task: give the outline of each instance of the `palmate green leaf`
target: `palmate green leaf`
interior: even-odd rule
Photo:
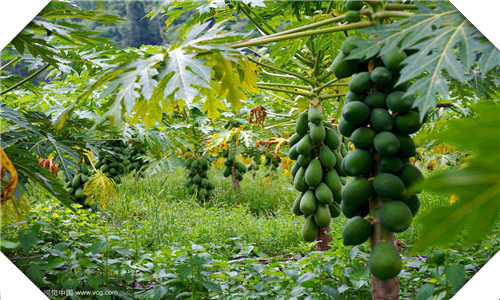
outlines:
[[[118,193],[115,187],[113,180],[105,176],[101,170],[96,170],[96,173],[85,183],[83,191],[85,196],[86,196],[85,203],[89,205],[98,204],[102,209],[106,209],[107,205],[111,202],[118,200]]]
[[[471,108],[478,114],[476,118],[449,121],[448,129],[436,135],[439,140],[453,145],[460,149],[471,152],[471,156],[467,160],[466,165],[460,169],[444,171],[435,174],[426,180],[425,186],[426,190],[449,194],[453,193],[460,197],[458,201],[452,205],[435,209],[419,219],[423,227],[414,251],[419,251],[432,246],[448,244],[457,240],[461,233],[467,243],[475,243],[490,230],[492,225],[497,221],[500,213],[500,169],[498,165],[500,158],[500,124],[500,104],[479,104]]]
[[[369,40],[361,40],[357,42],[358,48],[350,53],[349,57],[366,59],[378,55],[385,54],[395,47],[406,49],[419,50],[404,61],[405,66],[401,71],[400,83],[417,78],[408,91],[408,95],[416,95],[414,106],[419,108],[421,118],[423,118],[429,109],[435,107],[437,96],[446,98],[449,92],[448,83],[443,72],[462,82],[466,82],[466,76],[475,62],[477,53],[481,53],[483,59],[478,62],[479,68],[484,74],[499,64],[497,51],[488,41],[480,42],[484,37],[454,6],[445,1],[440,1],[435,9],[431,9],[422,4],[416,3],[419,7],[419,11],[415,16],[389,24],[367,28],[360,31],[369,34],[374,38]]]
[[[19,177],[18,188],[22,189],[25,193],[30,191],[26,186],[30,181],[40,186],[73,211],[75,211],[71,204],[73,203],[70,195],[59,181],[50,171],[38,165],[38,160],[29,151],[12,146],[4,149],[5,152],[12,162],[18,173]]]

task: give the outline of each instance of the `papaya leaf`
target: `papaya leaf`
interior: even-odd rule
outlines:
[[[85,183],[83,191],[86,197],[85,203],[89,205],[96,203],[103,209],[106,209],[107,205],[112,201],[116,201],[118,198],[118,193],[115,187],[113,180],[105,176],[101,170],[96,170],[96,173]]]
[[[477,104],[471,108],[477,115],[474,119],[468,119],[452,120],[448,122],[448,128],[442,132],[435,133],[435,137],[456,147],[470,153],[465,165],[461,169],[438,172],[428,178],[424,185],[427,190],[447,194],[455,193],[458,197],[458,201],[452,205],[435,209],[418,219],[422,226],[422,231],[413,251],[419,251],[432,246],[448,244],[455,241],[461,235],[467,243],[473,243],[479,241],[491,228],[498,219],[500,211],[500,170],[497,165],[500,160],[500,120],[498,116],[500,112],[500,104]]]

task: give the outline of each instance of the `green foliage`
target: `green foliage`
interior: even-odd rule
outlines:
[[[498,219],[500,205],[498,196],[500,192],[499,171],[496,166],[500,158],[500,154],[497,150],[500,146],[500,123],[498,117],[500,111],[499,104],[478,104],[472,107],[476,115],[475,119],[463,119],[449,121],[447,130],[434,134],[439,140],[450,143],[460,149],[471,152],[465,165],[457,170],[450,170],[436,173],[426,181],[425,186],[428,190],[449,194],[454,193],[459,197],[459,201],[452,205],[435,209],[419,221],[423,226],[420,241],[416,246],[415,250],[424,249],[431,245],[440,245],[449,243],[455,240],[459,235],[463,237],[470,243],[476,242],[484,236]],[[464,227],[467,231],[461,231]]]

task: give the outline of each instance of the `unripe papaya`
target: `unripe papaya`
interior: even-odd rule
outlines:
[[[395,246],[391,243],[387,242],[378,242],[372,249],[368,265],[370,270],[371,274],[377,278],[383,280],[387,280],[396,277],[400,272],[402,268],[402,260],[398,251]]]
[[[193,183],[198,184],[200,184],[201,180],[201,177],[199,175],[195,175],[192,180],[193,180]]]
[[[341,49],[342,53],[347,56],[348,55],[349,55],[351,51],[357,48],[358,47],[354,45],[354,42],[359,40],[361,39],[357,36],[350,36],[346,38],[342,44]],[[347,101],[347,97],[346,95],[346,99]],[[356,101],[360,101],[362,100],[358,100]]]
[[[339,149],[338,148],[340,144],[340,139],[335,129],[326,128],[325,140],[324,141],[327,146],[333,151],[337,149]]]
[[[299,168],[294,178],[294,185],[295,189],[301,192],[305,192],[308,188],[308,186],[304,178],[305,173],[305,169],[303,168]]]
[[[395,119],[395,125],[399,132],[406,134],[412,134],[416,132],[420,129],[421,125],[419,116],[418,112],[414,111],[410,111],[406,114],[398,114]]]
[[[297,162],[295,163],[294,164],[291,169],[291,173],[292,177],[296,177],[295,176],[297,172],[300,168],[301,167],[299,163]]]
[[[336,170],[332,169],[333,170],[329,170],[326,172],[324,181],[325,183],[332,192],[334,199],[337,203],[340,203],[342,198],[341,196],[342,184],[341,180]]]
[[[312,155],[310,153],[306,155],[299,155],[298,159],[297,160],[298,164],[304,168],[307,168],[309,164],[312,159]]]
[[[312,215],[308,216],[303,226],[302,233],[303,239],[307,242],[313,242],[316,238],[318,234],[318,227],[316,224]]]
[[[386,104],[389,109],[394,112],[399,113],[408,113],[411,109],[413,104],[414,98],[411,96],[404,96],[406,92],[400,91],[395,91],[388,95],[386,99]]]
[[[87,164],[86,166],[85,164],[81,166],[81,170],[83,174],[87,175],[89,174],[89,170],[87,166]]]
[[[349,218],[353,218],[357,213],[358,207],[356,206],[346,205],[343,200],[341,204],[340,203],[340,208],[345,217],[351,219]]]
[[[313,144],[309,134],[307,134],[303,136],[303,137],[298,143],[296,146],[296,150],[299,154],[306,155],[310,153],[313,147]]]
[[[380,108],[376,108],[371,111],[369,118],[369,123],[371,127],[380,132],[381,131],[389,131],[393,128],[394,124],[394,120],[391,115],[386,109]]]
[[[392,173],[396,173],[400,171],[403,166],[402,160],[394,156],[386,156],[381,159],[380,164],[381,171],[386,172]]]
[[[352,77],[348,84],[349,90],[355,93],[364,93],[370,90],[373,84],[370,77],[370,73],[368,72],[360,72]]]
[[[295,126],[296,131],[300,136],[304,136],[308,131],[308,116],[307,112],[304,112],[300,114],[299,115],[296,122],[296,128]]]
[[[294,133],[289,139],[289,143],[290,147],[291,147],[299,142],[302,136],[301,137],[298,133]]]
[[[377,134],[375,130],[373,128],[369,127],[359,127],[351,134],[350,139],[350,140],[354,145],[356,149],[368,149],[372,147],[374,138]]]
[[[404,202],[400,201],[390,201],[383,204],[379,211],[379,216],[381,221],[385,228],[386,228],[392,232],[398,233],[407,230],[410,226],[412,222],[413,217],[410,209]]]
[[[339,122],[338,127],[339,131],[343,136],[350,137],[353,132],[357,127],[355,124],[352,124],[344,119],[341,119]]]
[[[225,177],[229,177],[231,174],[231,169],[230,167],[226,165],[225,167],[224,165],[223,172],[223,176]]]
[[[359,149],[355,149],[354,151],[350,151],[347,155],[343,160],[343,162],[345,165],[345,170],[348,175],[353,176],[359,176],[367,174],[370,170],[372,165],[372,158],[371,154],[367,151]]]
[[[404,159],[412,157],[416,155],[416,148],[415,144],[413,140],[410,136],[398,134],[397,137],[400,143],[400,149],[397,155],[398,156]]]
[[[363,102],[359,101],[354,101],[356,102],[350,102],[344,105],[343,109],[342,110],[342,117],[351,124],[356,125],[358,125],[364,123],[369,118],[370,114],[370,110],[368,106]]]
[[[81,199],[85,198],[84,191],[83,193],[83,189],[84,188],[80,187],[75,190],[75,197],[77,200],[81,200]]]
[[[412,213],[412,217],[416,215],[418,211],[420,206],[420,202],[417,195],[413,195],[409,197],[403,197],[402,201],[409,207]]]
[[[355,73],[356,73],[358,68],[359,62],[359,60],[355,59],[347,59],[345,55],[341,52],[336,56],[332,64],[332,70],[336,78],[345,78],[349,77]]]
[[[318,201],[323,204],[330,204],[334,201],[332,192],[325,183],[322,182],[316,187],[315,192],[315,196]]]
[[[201,158],[199,162],[201,166],[204,170],[207,170],[209,166],[209,161],[205,158]]]
[[[201,180],[200,185],[205,188],[208,187],[209,182],[208,181],[208,180],[204,178],[202,179]]]
[[[355,216],[348,221],[344,226],[342,233],[343,245],[359,245],[363,243],[370,237],[372,230],[372,226],[369,221],[359,216]]]
[[[317,124],[311,123],[310,132],[309,134],[313,143],[317,145],[318,144],[322,143],[325,140],[326,132],[324,125],[321,123]]]
[[[240,162],[236,162],[236,167],[239,172],[243,174],[246,173],[247,169],[245,165],[244,164]]]
[[[404,183],[406,187],[408,187],[414,184],[417,184],[423,180],[423,176],[421,172],[418,168],[411,164],[405,164],[402,168],[400,172],[399,176]],[[421,192],[421,188],[419,188],[417,192]]]
[[[297,145],[299,144],[294,144],[290,149],[288,153],[288,157],[293,160],[297,160],[299,156],[299,153],[297,151]],[[267,158],[266,161],[266,165],[269,165],[270,162]]]
[[[390,83],[392,78],[392,74],[390,70],[384,67],[379,66],[379,67],[374,68],[370,74],[370,77],[373,82],[379,84],[384,85]]]
[[[74,176],[71,184],[73,188],[77,189],[78,188],[80,187],[81,183],[81,176],[82,175],[78,174]]]
[[[314,215],[314,219],[316,224],[319,228],[323,228],[329,226],[331,221],[331,214],[329,209],[327,205],[319,203],[316,208],[315,214]]]
[[[323,172],[321,164],[319,160],[317,159],[313,159],[309,164],[305,172],[305,180],[307,184],[311,187],[316,187],[321,181],[323,176]]]
[[[372,109],[375,108],[385,108],[386,104],[386,100],[387,94],[381,92],[375,91],[366,96],[363,101],[366,104]]]
[[[342,203],[350,206],[357,207],[362,204],[368,201],[372,193],[372,188],[370,184],[366,178],[360,177],[355,177],[350,179],[342,189]]]
[[[322,146],[321,148],[320,146],[319,157],[320,161],[323,168],[328,169],[334,167],[336,163],[336,159],[334,154],[330,149],[328,146]]]
[[[314,194],[312,190],[308,189],[304,193],[301,199],[300,204],[300,209],[303,214],[308,215],[312,214],[316,209],[317,203],[317,201]]]
[[[390,156],[395,154],[398,153],[400,147],[400,143],[398,138],[393,133],[386,131],[382,132],[381,132],[376,135],[373,141],[374,147],[377,152],[385,156]]]
[[[361,15],[359,11],[349,11],[351,12],[347,12],[344,17],[344,20],[349,23],[353,23],[357,22],[361,20]]]
[[[400,49],[396,47],[394,47],[387,53],[381,56],[382,62],[383,60],[384,65],[392,71],[397,71],[401,70],[402,66],[402,62],[407,56],[405,52]]]
[[[303,213],[300,208],[300,203],[302,198],[304,194],[302,191],[296,198],[293,204],[292,211],[294,214],[298,216],[303,215]]]
[[[340,216],[341,212],[340,205],[336,202],[331,203],[333,204],[328,205],[329,207],[330,213],[332,218],[336,218],[336,217]]]
[[[318,109],[314,107],[310,107],[308,111],[308,121],[314,124],[320,124],[321,120],[322,120],[322,116]]]
[[[351,10],[358,11],[362,8],[363,4],[363,1],[359,0],[346,0],[345,3],[345,8]]]
[[[399,199],[402,195],[405,189],[404,183],[400,178],[393,174],[389,173],[379,173],[374,179],[372,184],[375,191],[380,196],[389,198],[394,199]]]

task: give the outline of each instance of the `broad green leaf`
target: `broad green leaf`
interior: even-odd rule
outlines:
[[[18,240],[23,251],[26,252],[35,244],[37,240],[37,236],[35,232],[33,230],[27,229],[23,229],[25,230],[19,230],[18,233]]]
[[[431,299],[435,289],[435,286],[431,284],[424,284],[418,291],[415,300],[426,300]]]
[[[91,250],[92,254],[97,254],[101,252],[108,244],[109,243],[105,240],[100,240],[96,242],[91,246]]]
[[[455,293],[462,288],[463,285],[465,284],[466,278],[465,268],[463,266],[459,265],[448,265],[447,267],[446,265],[444,272],[446,276],[447,280],[451,285],[453,290]]]
[[[204,279],[201,283],[207,290],[212,291],[218,293],[222,293],[222,289],[220,285],[216,283],[211,281],[206,281]]]

